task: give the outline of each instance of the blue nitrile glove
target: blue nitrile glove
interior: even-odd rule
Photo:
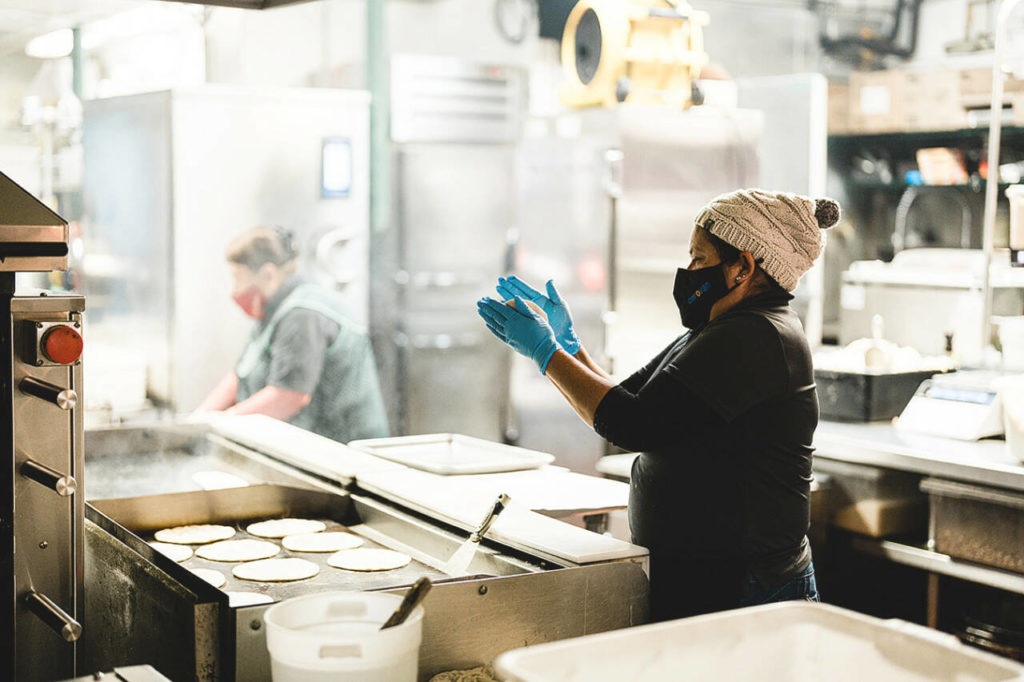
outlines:
[[[514,308],[490,298],[480,299],[477,304],[479,313],[492,333],[520,354],[533,360],[543,375],[551,358],[559,347],[553,330],[543,318],[528,307],[527,303],[516,294]]]
[[[581,348],[581,342],[574,330],[571,314],[568,306],[561,297],[551,279],[546,283],[547,297],[513,275],[508,277],[499,277],[496,289],[499,295],[508,300],[517,295],[538,305],[548,317],[548,322],[554,331],[557,340],[561,347],[571,355],[575,355]]]

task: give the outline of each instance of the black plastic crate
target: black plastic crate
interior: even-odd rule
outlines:
[[[934,370],[894,373],[864,373],[814,370],[821,418],[837,421],[852,422],[863,422],[889,420],[899,415],[909,402],[922,382],[939,372]]]

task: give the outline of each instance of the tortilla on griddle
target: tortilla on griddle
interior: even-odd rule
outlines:
[[[225,562],[241,562],[271,558],[280,552],[280,548],[274,543],[261,540],[246,539],[226,540],[205,545],[196,549],[196,556],[207,560]]]
[[[273,598],[267,595],[255,592],[246,592],[226,591],[229,598],[229,607],[241,607],[254,605],[271,603],[275,601]]]
[[[262,582],[280,582],[301,580],[315,576],[319,573],[319,567],[314,563],[304,559],[296,558],[282,558],[280,559],[267,559],[243,563],[233,567],[232,574],[238,579]]]
[[[235,530],[229,526],[209,524],[195,524],[168,528],[157,531],[154,535],[155,540],[162,542],[174,544],[204,544],[231,538],[235,535]]]
[[[179,563],[186,561],[192,557],[193,553],[192,549],[184,545],[155,541],[148,542],[151,547],[175,561]]]
[[[403,553],[385,549],[361,548],[357,549],[342,550],[332,555],[327,561],[330,566],[346,570],[357,571],[382,571],[398,569],[408,565],[411,561],[411,557]]]
[[[307,519],[286,518],[282,519],[275,519],[253,523],[246,527],[247,532],[256,536],[268,538],[280,538],[291,535],[321,532],[326,528],[326,524],[320,521]]]
[[[210,569],[199,568],[189,569],[195,574],[218,589],[219,588],[226,584],[226,577],[218,571]]]
[[[299,552],[324,553],[357,548],[363,544],[363,540],[357,536],[347,532],[319,532],[285,536],[282,540],[282,544],[288,551]]]

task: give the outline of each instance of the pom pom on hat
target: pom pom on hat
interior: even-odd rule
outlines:
[[[815,200],[815,206],[814,215],[820,229],[826,229],[835,225],[838,221],[840,217],[840,211],[838,203],[829,198],[819,198]]]
[[[711,233],[741,251],[749,251],[768,275],[787,291],[792,291],[797,285],[800,277],[811,267],[823,248],[822,230],[837,224],[840,216],[839,204],[830,198],[817,199],[786,192],[774,192],[758,189],[743,189],[716,197],[697,214],[696,223],[707,228]]]

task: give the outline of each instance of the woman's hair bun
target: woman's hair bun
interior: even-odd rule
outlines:
[[[815,218],[820,229],[826,229],[832,227],[838,222],[840,215],[840,209],[837,202],[828,198],[819,198],[815,200]]]

